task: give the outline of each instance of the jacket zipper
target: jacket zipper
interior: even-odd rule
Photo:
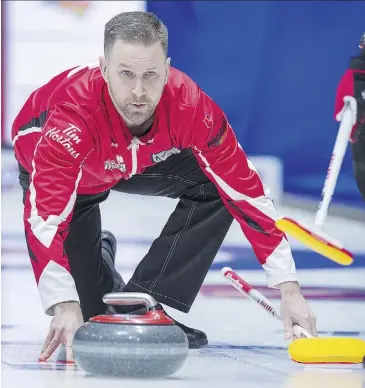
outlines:
[[[131,149],[132,157],[132,170],[130,174],[130,178],[131,177],[136,174],[138,165],[137,152],[139,148],[140,144],[143,144],[138,138],[134,137],[131,142],[131,143],[128,147],[128,149]]]

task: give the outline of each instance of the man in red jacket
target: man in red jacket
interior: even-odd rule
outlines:
[[[341,121],[344,106],[344,102],[348,99],[354,99],[357,112],[353,112],[356,117],[356,123],[353,128],[350,139],[353,158],[354,173],[358,188],[365,201],[365,33],[361,35],[359,47],[360,51],[359,55],[350,58],[349,67],[342,76],[337,89],[335,104],[335,116],[336,120]]]
[[[293,338],[292,325],[297,321],[316,336],[315,320],[300,291],[293,258],[286,237],[275,226],[277,214],[272,201],[257,172],[238,143],[224,112],[187,75],[171,67],[167,52],[167,29],[159,19],[151,13],[133,12],[118,14],[105,25],[104,56],[97,65],[79,67],[63,72],[32,93],[13,123],[12,137],[20,172],[20,182],[24,191],[24,221],[27,244],[44,311],[54,317],[39,359],[46,360],[62,342],[67,346],[67,358],[72,359],[72,340],[76,329],[92,316],[105,313],[102,295],[114,291],[149,293],[162,303],[184,312],[188,312],[221,245],[234,219],[238,221],[266,273],[269,286],[280,288],[282,299],[282,314],[288,339]],[[101,230],[99,204],[108,198],[110,191],[179,198],[179,202],[162,231],[138,266],[129,282],[125,285],[114,267],[116,244],[113,234]],[[207,336],[202,332],[177,323],[187,335],[191,349],[207,345]],[[115,307],[114,311],[125,313],[132,312],[126,308]],[[123,203],[118,216],[123,217]]]

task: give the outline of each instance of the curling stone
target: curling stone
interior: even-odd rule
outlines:
[[[103,298],[103,302],[110,305],[135,305],[142,304],[146,306],[147,312],[143,315],[118,314],[114,315],[100,315],[92,318],[77,330],[74,337],[73,346],[74,358],[79,367],[88,373],[107,376],[136,377],[164,377],[176,373],[183,365],[188,355],[189,347],[186,335],[179,326],[161,310],[156,309],[157,303],[153,297],[146,293],[107,293]]]

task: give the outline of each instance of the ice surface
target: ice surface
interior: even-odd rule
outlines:
[[[168,312],[177,320],[205,331],[211,341],[207,348],[191,351],[183,368],[176,374],[167,379],[143,380],[124,380],[87,375],[76,367],[57,364],[54,357],[46,363],[38,363],[37,359],[51,319],[43,314],[35,283],[23,241],[21,199],[19,191],[3,194],[2,213],[2,380],[3,387],[71,388],[118,387],[162,387],[177,388],[181,387],[268,388],[363,388],[365,384],[365,371],[360,365],[324,366],[307,366],[293,362],[288,358],[287,344],[283,339],[281,324],[244,297],[232,296],[217,288],[215,292],[205,292],[203,288],[189,314],[184,314],[168,308]],[[109,228],[116,234],[119,242],[118,246],[117,267],[128,280],[135,265],[147,250],[150,242],[159,232],[175,205],[174,201],[126,196],[113,195],[102,207],[104,228]],[[320,287],[355,288],[360,296],[355,300],[334,299],[308,300],[316,315],[320,335],[347,335],[365,337],[365,300],[359,290],[365,291],[365,264],[354,268],[331,267],[322,269],[299,268],[298,273],[303,286]],[[225,247],[216,259],[214,268],[209,272],[204,285],[213,287],[226,284],[217,269],[226,265],[232,266],[232,251],[228,247],[249,248],[238,226],[234,225],[225,242]],[[364,256],[363,241],[363,225],[355,222],[330,218],[327,228],[358,253]],[[263,271],[244,266],[238,271],[244,278],[255,285],[264,285],[266,280]],[[309,219],[312,215],[294,210],[283,209],[285,213],[295,213]],[[304,249],[294,242],[293,246],[298,250]],[[279,300],[275,297],[272,302],[278,307]],[[115,218],[115,208],[120,209],[120,214]],[[321,288],[324,298],[326,291]]]

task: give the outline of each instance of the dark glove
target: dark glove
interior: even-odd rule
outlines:
[[[357,141],[359,135],[361,134],[365,137],[365,33],[361,36],[359,47],[361,51],[359,55],[350,58],[349,67],[345,72],[340,81],[337,90],[335,104],[335,118],[337,121],[341,121],[345,101],[356,100],[356,111],[354,111],[354,121],[355,123],[351,135],[350,141],[354,143]]]

